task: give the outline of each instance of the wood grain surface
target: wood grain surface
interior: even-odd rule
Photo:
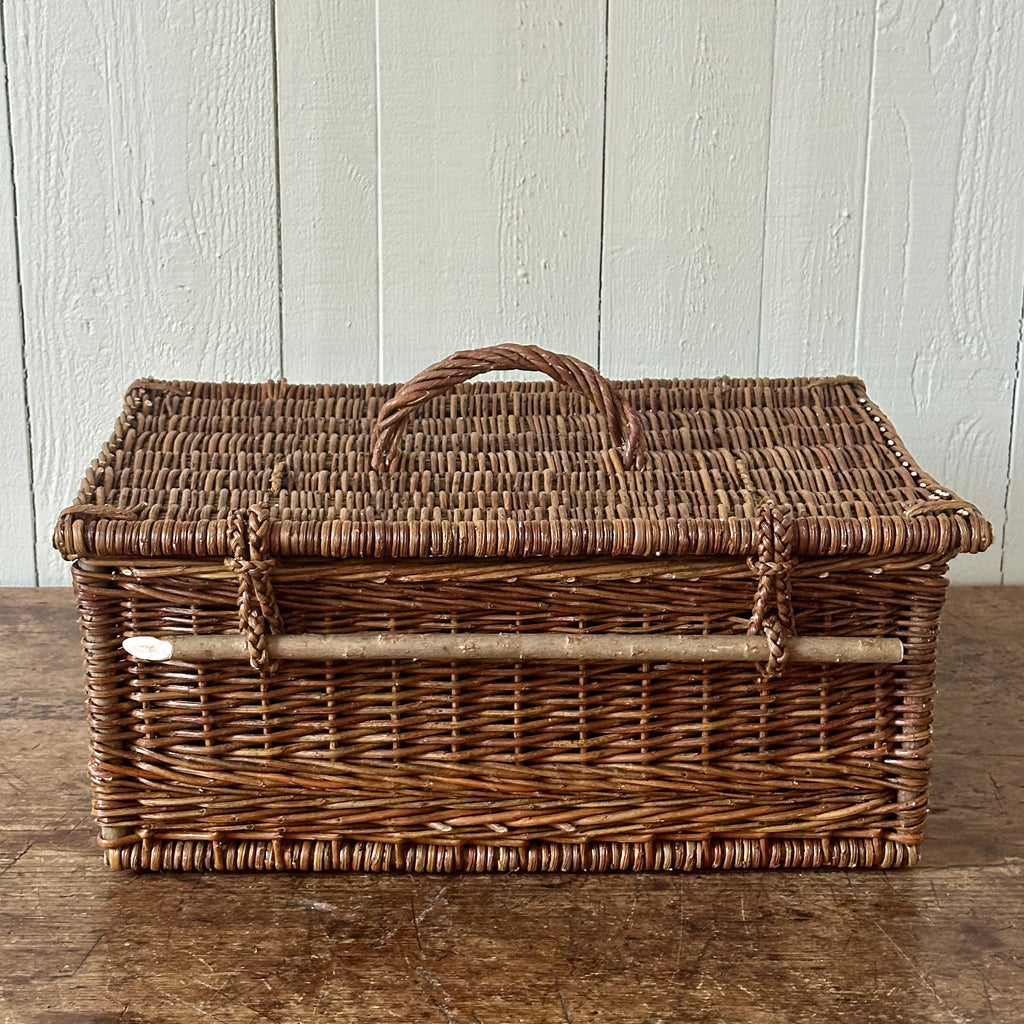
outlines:
[[[733,1022],[961,1022],[1007,1024],[1024,1015],[1024,936],[1021,931],[1024,800],[1021,591],[1009,588],[953,588],[947,604],[939,656],[932,813],[920,866],[903,872],[751,873],[595,876],[134,875],[106,870],[94,841],[85,768],[87,749],[72,595],[65,590],[6,590],[0,594],[0,626],[8,640],[0,650],[0,1020],[12,1024],[359,1021],[534,1022],[727,1020]]]

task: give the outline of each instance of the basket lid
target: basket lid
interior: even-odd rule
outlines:
[[[928,554],[944,556],[987,548],[993,529],[977,509],[939,485],[919,467],[857,378],[607,381],[581,361],[522,345],[453,354],[401,386],[252,384],[137,381],[130,389],[113,435],[87,473],[76,503],[60,515],[53,543],[65,557],[228,557],[227,519],[231,510],[262,508],[268,515],[267,556],[337,558],[750,555],[758,548],[757,508],[766,501],[788,507],[793,517],[793,554],[806,556]],[[542,369],[552,381],[466,383],[470,376],[494,368]]]

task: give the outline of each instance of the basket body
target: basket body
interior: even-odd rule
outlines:
[[[221,563],[180,570],[74,570],[88,657],[95,805],[112,865],[133,868],[339,868],[441,870],[862,866],[897,866],[914,860],[925,820],[935,639],[944,590],[943,566],[870,566],[833,572],[809,563],[796,580],[799,628],[900,636],[908,654],[900,665],[791,666],[779,679],[766,680],[755,665],[350,662],[344,665],[291,662],[263,676],[238,663],[132,665],[120,637],[137,630],[230,630],[237,620],[233,579]],[[309,565],[281,576],[275,590],[290,629],[541,630],[550,629],[699,631],[727,627],[747,616],[755,591],[743,564],[695,573],[681,559],[673,563],[492,565],[482,581],[478,562],[383,569],[371,563]]]
[[[926,817],[935,647],[949,556],[987,543],[982,518],[968,506],[908,517],[903,527],[882,526],[886,510],[866,509],[864,531],[828,523],[857,521],[856,495],[851,516],[799,514],[811,499],[787,492],[792,547],[784,563],[757,554],[756,497],[704,488],[711,501],[738,501],[750,514],[721,515],[717,529],[710,515],[651,517],[656,540],[640,545],[621,515],[600,528],[541,519],[477,516],[478,530],[412,509],[388,529],[387,480],[361,491],[346,480],[346,450],[367,452],[366,437],[327,424],[290,468],[258,458],[276,432],[248,430],[249,452],[239,455],[271,480],[259,494],[224,475],[219,491],[201,454],[227,445],[206,405],[202,424],[173,423],[149,389],[149,414],[165,431],[145,437],[136,403],[58,528],[58,545],[71,557],[84,641],[94,807],[108,861],[116,869],[573,871],[804,867],[897,867],[915,862]],[[781,576],[788,589],[773,600],[792,635],[899,638],[905,654],[899,664],[642,661],[371,659],[274,660],[250,634],[250,660],[140,662],[121,647],[125,636],[229,634],[256,620],[269,634],[745,635]],[[164,483],[160,514],[143,512],[141,473],[156,482],[161,455],[145,455],[150,443],[181,466],[194,462],[208,483],[200,499]],[[237,509],[266,508],[258,552],[252,535],[233,551],[230,518],[216,515],[217,501]],[[897,499],[960,503],[921,475],[896,439],[908,487]],[[464,409],[507,386],[459,386]],[[316,488],[286,486],[302,464],[324,474]],[[662,506],[691,471],[679,467],[675,481],[656,477]],[[505,490],[505,512],[541,503],[534,485],[523,502]],[[315,445],[335,449],[332,469],[316,470]],[[752,487],[765,480],[749,454],[740,475]],[[222,412],[243,399],[223,389],[213,399]],[[401,493],[440,494],[420,487],[405,470]],[[375,517],[344,515],[377,496]],[[620,469],[610,492],[641,482]],[[849,407],[860,414],[867,403],[855,384],[853,390]],[[440,422],[450,407],[440,400],[427,409]],[[674,384],[666,383],[654,403],[663,411]],[[175,384],[178,413],[192,392]],[[280,390],[262,399],[272,407],[288,399]],[[587,418],[586,402],[565,413]],[[503,493],[493,480],[478,493]]]

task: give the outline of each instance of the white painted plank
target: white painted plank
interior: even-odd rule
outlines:
[[[604,6],[583,0],[551,0],[542,4],[492,2],[468,4],[447,0],[424,5],[382,0],[379,6],[382,282],[382,380],[402,379],[453,350],[506,342],[533,343],[593,360],[597,357],[604,48]]]
[[[780,377],[851,373],[853,366],[874,21],[874,0],[850,0],[842,4],[809,4],[802,0],[779,0],[777,18],[765,226],[765,246],[759,374]]]
[[[1010,585],[1024,585],[1024,378],[1024,341],[1019,339],[1018,343],[1014,385],[1015,391],[1011,437],[1011,456],[1008,462],[1009,478],[1007,482],[1006,504],[1003,518],[1004,530],[1000,582]]]
[[[38,554],[41,583],[66,583],[67,571],[49,545],[50,528],[60,508],[72,500],[83,471],[108,435],[125,387],[137,376],[262,379],[280,374],[276,186],[273,138],[273,60],[270,6],[200,0],[184,5],[167,0],[131,4],[110,0],[6,0],[5,7],[24,290],[28,387],[33,431]]]
[[[608,115],[602,306],[602,370],[611,377],[748,375],[756,372],[762,261],[765,183],[772,74],[773,4],[752,0],[722,4],[720,0],[613,2],[609,14]]]
[[[925,469],[983,510],[1001,533],[1009,444],[1011,393],[1020,320],[1021,269],[1024,264],[1024,195],[1020,173],[1024,123],[1024,7],[987,0],[955,5],[936,0],[918,0],[881,7],[877,34],[858,338],[858,369]],[[986,555],[956,560],[952,578],[959,582],[997,582],[1002,537]]]
[[[6,134],[0,141],[0,369],[4,383],[0,391],[0,487],[0,586],[31,586],[36,582],[27,397],[24,386],[22,317],[17,268],[16,236],[10,141]],[[0,94],[0,124],[6,127],[8,120],[7,93],[4,89]],[[6,82],[6,61],[0,52],[0,66]]]
[[[378,372],[377,90],[375,0],[278,0],[277,11],[279,137],[281,192],[283,371],[290,381],[374,381]]]

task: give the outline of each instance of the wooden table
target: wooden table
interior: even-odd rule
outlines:
[[[108,871],[94,842],[85,769],[86,746],[77,632],[70,593],[63,590],[0,590],[0,876],[0,1020],[8,1022],[298,1022],[303,1021],[600,1022],[1011,1022],[1024,1020],[1024,827],[1024,690],[1024,590],[962,587],[950,593],[940,657],[931,817],[921,865],[910,871],[607,876],[135,875]]]

